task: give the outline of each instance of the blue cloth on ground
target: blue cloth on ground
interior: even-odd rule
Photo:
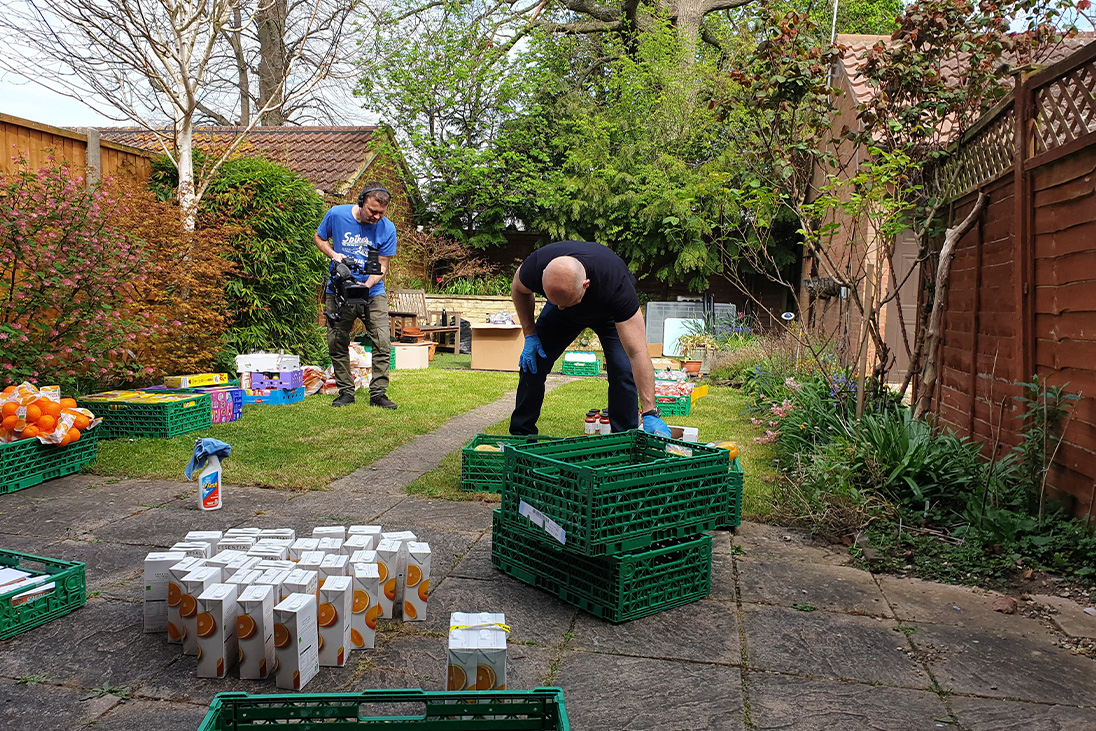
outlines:
[[[223,441],[211,438],[201,438],[196,440],[193,455],[185,470],[185,478],[190,481],[194,472],[203,469],[209,456],[216,456],[220,461],[231,455],[231,445]]]

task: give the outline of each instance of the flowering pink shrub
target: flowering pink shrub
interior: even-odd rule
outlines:
[[[0,383],[27,382],[75,387],[77,383],[101,383],[130,379],[141,370],[134,353],[135,346],[158,331],[162,324],[149,318],[136,303],[137,286],[146,278],[148,258],[144,245],[111,224],[111,213],[126,204],[110,194],[108,183],[86,189],[82,175],[61,162],[32,173],[25,158],[18,157],[13,174],[0,173],[0,335]]]

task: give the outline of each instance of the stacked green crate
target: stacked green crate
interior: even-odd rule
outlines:
[[[38,439],[33,438],[0,444],[0,494],[12,492],[39,484],[47,480],[77,472],[97,457],[99,428],[94,428],[82,433],[79,440],[64,446],[42,444]]]
[[[499,492],[503,486],[504,460],[502,452],[507,446],[528,444],[548,440],[553,438],[537,435],[481,434],[476,435],[461,451],[461,489],[465,491]]]
[[[121,400],[98,399],[93,396],[77,399],[80,406],[91,410],[102,419],[100,438],[135,437],[170,438],[212,426],[212,413],[211,398],[209,394],[195,394],[187,399],[184,394],[175,394],[182,398],[164,403]]]
[[[734,509],[727,450],[654,436],[638,430],[604,436],[582,437],[508,448],[503,452],[505,476],[501,508],[497,512],[491,560],[499,569],[610,621],[625,621],[703,598],[711,589],[711,539],[705,532],[726,524]]]

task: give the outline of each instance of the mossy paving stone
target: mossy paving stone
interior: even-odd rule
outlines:
[[[809,604],[819,610],[894,618],[893,614],[877,584],[870,573],[849,567],[824,564],[812,564],[807,572],[802,563],[744,558],[740,558],[737,563],[742,602],[769,603],[791,606],[798,604]]]
[[[69,731],[99,719],[122,701],[117,696],[109,695],[87,698],[91,693],[85,688],[55,686],[56,679],[50,677],[49,682],[35,683],[20,683],[13,679],[0,677],[0,727],[10,731],[33,729],[37,731]],[[48,668],[43,668],[36,674],[48,675]]]
[[[949,702],[964,731],[1077,731],[1093,727],[1096,716],[1096,702],[1093,698],[1079,699],[1089,705],[1082,707],[1021,702],[960,696],[952,696]]]

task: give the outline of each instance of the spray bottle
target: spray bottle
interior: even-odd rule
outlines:
[[[201,510],[216,510],[222,508],[221,485],[222,478],[220,461],[217,456],[210,455],[207,459],[207,464],[198,477],[200,504]]]

